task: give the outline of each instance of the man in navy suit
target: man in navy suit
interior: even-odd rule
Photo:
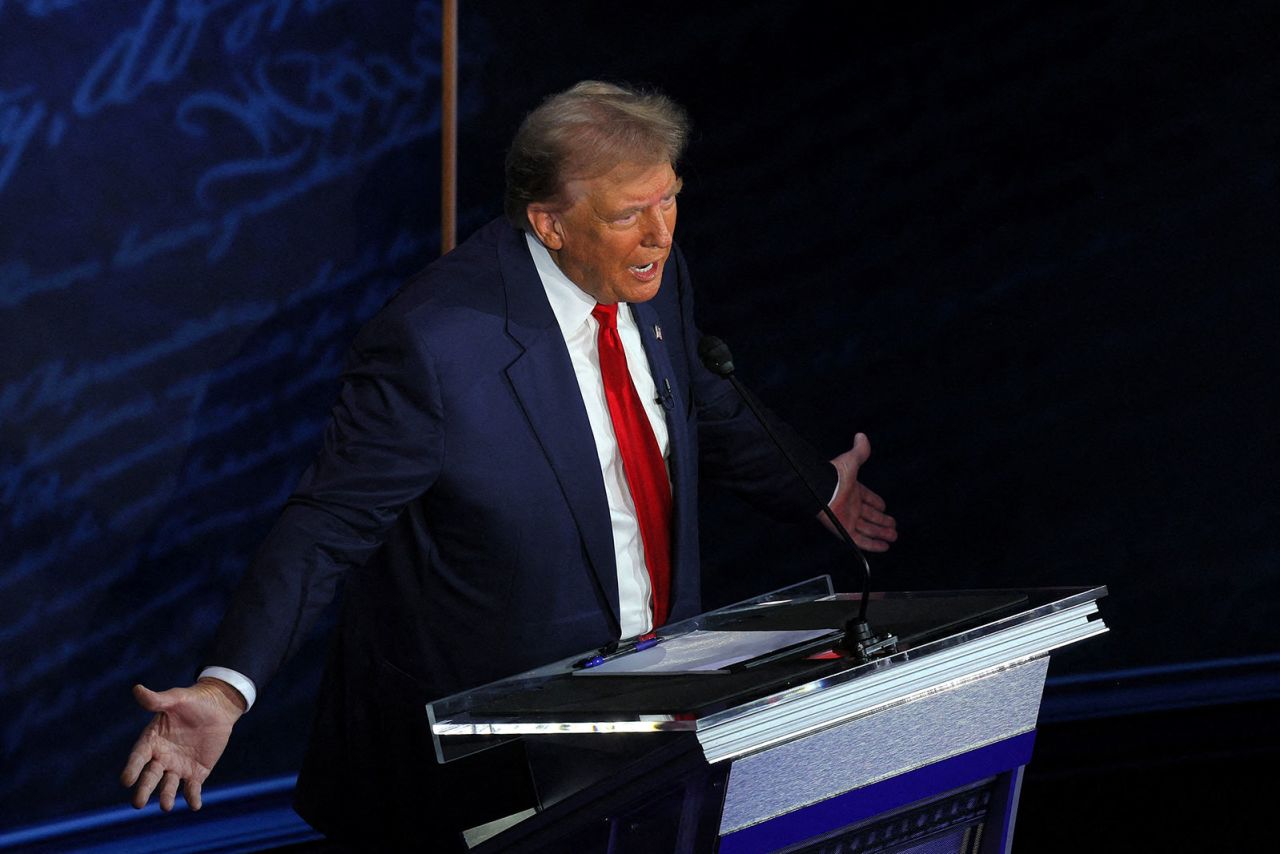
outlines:
[[[122,777],[140,807],[156,789],[163,809],[171,809],[180,784],[192,808],[238,717],[302,640],[342,576],[346,579],[338,635],[326,669],[312,742],[299,782],[296,806],[312,825],[339,839],[457,839],[456,831],[491,818],[452,768],[436,766],[422,710],[425,703],[700,611],[696,493],[699,478],[725,484],[781,518],[813,518],[812,500],[729,385],[699,364],[689,273],[673,238],[680,181],[675,170],[688,132],[683,111],[666,97],[588,81],[552,97],[526,118],[508,153],[506,219],[490,224],[406,284],[357,336],[321,452],[287,505],[226,614],[207,667],[194,686],[155,693],[136,685],[138,702],[156,714],[135,746]],[[870,445],[860,433],[852,449],[829,463],[809,452],[805,473],[864,549],[883,551],[897,534],[880,498],[857,482]],[[639,491],[636,459],[647,460],[654,492]],[[628,417],[618,413],[623,397],[635,404]],[[483,759],[472,775],[497,773]]]

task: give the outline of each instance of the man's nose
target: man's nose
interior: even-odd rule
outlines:
[[[644,239],[645,245],[661,248],[668,248],[672,242],[672,233],[667,221],[665,214],[657,205],[643,212],[644,224]]]

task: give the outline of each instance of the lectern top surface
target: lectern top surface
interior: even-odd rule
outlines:
[[[897,653],[863,664],[844,654],[813,657],[832,649],[832,641],[817,641],[763,661],[749,661],[709,673],[653,675],[585,676],[580,666],[589,652],[428,704],[427,710],[441,759],[449,759],[449,744],[465,753],[463,737],[589,731],[697,730],[699,722],[739,706],[791,690],[820,689],[835,680],[864,678],[896,663],[925,656],[1106,595],[1104,587],[1022,590],[962,591],[939,593],[874,593],[868,607],[868,618],[877,634],[893,633],[899,640]],[[858,612],[859,595],[831,593],[829,579],[823,577],[666,626],[658,633],[668,639],[700,631],[784,631],[840,628]]]

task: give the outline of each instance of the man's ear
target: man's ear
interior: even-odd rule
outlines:
[[[539,205],[531,204],[526,209],[527,216],[536,236],[550,250],[555,251],[561,249],[563,245],[563,237],[558,216],[550,210]]]

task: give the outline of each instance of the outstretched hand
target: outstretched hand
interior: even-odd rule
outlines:
[[[180,783],[191,810],[201,808],[201,788],[227,745],[233,726],[244,710],[244,703],[235,689],[216,679],[203,679],[190,687],[173,689],[156,693],[139,684],[133,687],[133,694],[140,706],[156,714],[134,745],[121,776],[122,785],[135,787],[131,805],[142,809],[156,788],[160,807],[167,812],[173,808]]]
[[[858,433],[850,450],[830,460],[839,472],[839,485],[830,507],[858,546],[865,551],[884,553],[897,538],[896,521],[884,512],[885,502],[881,497],[860,483],[858,479],[859,470],[870,456],[870,444],[866,434]],[[836,533],[825,513],[818,517],[832,532]]]

